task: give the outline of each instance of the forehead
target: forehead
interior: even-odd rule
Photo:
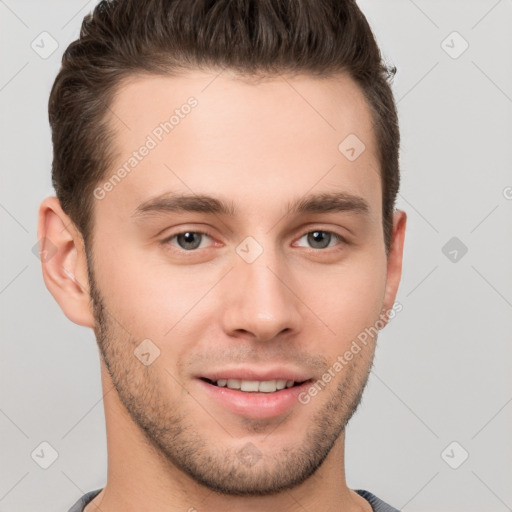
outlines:
[[[107,177],[121,174],[122,178],[109,187],[108,200],[101,202],[121,210],[125,216],[151,197],[168,191],[223,195],[256,211],[261,208],[262,197],[269,205],[274,200],[282,203],[283,195],[297,198],[313,188],[317,193],[336,190],[364,197],[378,209],[381,191],[376,144],[371,114],[367,102],[357,84],[347,75],[342,74],[327,78],[285,75],[262,79],[241,78],[230,71],[194,72],[175,76],[140,75],[131,77],[120,85],[110,109],[109,123],[114,133],[113,144],[114,161]]]

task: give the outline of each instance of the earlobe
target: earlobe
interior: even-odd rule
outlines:
[[[70,320],[79,325],[94,328],[94,318],[90,302],[87,264],[82,236],[71,220],[62,209],[57,198],[52,196],[45,199],[40,205],[38,221],[38,243],[44,281],[48,289],[60,306],[64,313]]]
[[[392,240],[387,262],[387,272],[386,287],[383,308],[383,314],[388,314],[393,308],[401,277],[402,269],[403,251],[405,236],[407,216],[404,211],[398,210],[394,214]]]

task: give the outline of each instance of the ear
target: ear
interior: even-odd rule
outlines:
[[[387,325],[388,317],[385,313],[393,309],[393,307],[401,278],[402,268],[403,251],[407,217],[404,211],[399,210],[394,213],[392,237],[387,262],[387,269],[386,286],[383,307],[383,316],[380,317]]]
[[[38,233],[39,255],[41,260],[43,276],[46,286],[57,302],[69,320],[79,325],[94,328],[95,323],[90,300],[86,258],[83,237],[69,217],[64,213],[57,198],[52,196],[45,199],[40,206],[38,220]]]

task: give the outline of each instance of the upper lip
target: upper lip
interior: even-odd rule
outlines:
[[[230,379],[247,380],[260,381],[283,380],[301,382],[311,379],[311,375],[299,370],[283,367],[277,367],[260,369],[245,367],[236,367],[238,368],[222,369],[212,371],[200,375],[197,377],[208,379],[212,381],[216,381],[222,379]]]

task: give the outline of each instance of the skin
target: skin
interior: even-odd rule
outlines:
[[[87,260],[83,239],[54,196],[44,200],[40,207],[38,237],[50,239],[57,249],[54,256],[43,263],[44,281],[69,320],[94,329],[100,350],[108,451],[108,484],[85,510],[106,512],[207,510],[212,511],[372,511],[369,503],[346,486],[344,461],[345,427],[358,405],[371,368],[377,338],[373,338],[307,405],[297,403],[284,414],[263,420],[237,415],[207,396],[196,375],[236,363],[262,368],[269,363],[299,369],[317,380],[351,345],[353,339],[393,307],[401,275],[406,213],[395,211],[391,252],[386,256],[382,226],[382,194],[376,144],[369,108],[358,86],[346,74],[321,80],[310,76],[275,77],[251,83],[227,71],[191,71],[178,77],[138,76],[122,84],[111,109],[116,157],[111,173],[118,169],[160,122],[193,95],[199,103],[111,192],[94,204],[94,237]],[[133,213],[142,202],[168,191],[211,195],[233,202],[237,216],[169,212],[134,218]],[[286,202],[313,193],[341,191],[362,197],[369,204],[368,212],[287,214]],[[364,142],[366,149],[355,161],[348,161],[337,146],[351,132]],[[147,367],[134,356],[134,349],[146,338],[159,348],[161,354]],[[235,250],[250,235],[264,250],[254,262],[248,264]],[[195,250],[187,252],[174,233],[208,231]],[[332,237],[323,249],[306,235],[316,230],[339,234],[345,241]],[[238,452],[249,445],[261,456],[254,464],[243,464]]]

